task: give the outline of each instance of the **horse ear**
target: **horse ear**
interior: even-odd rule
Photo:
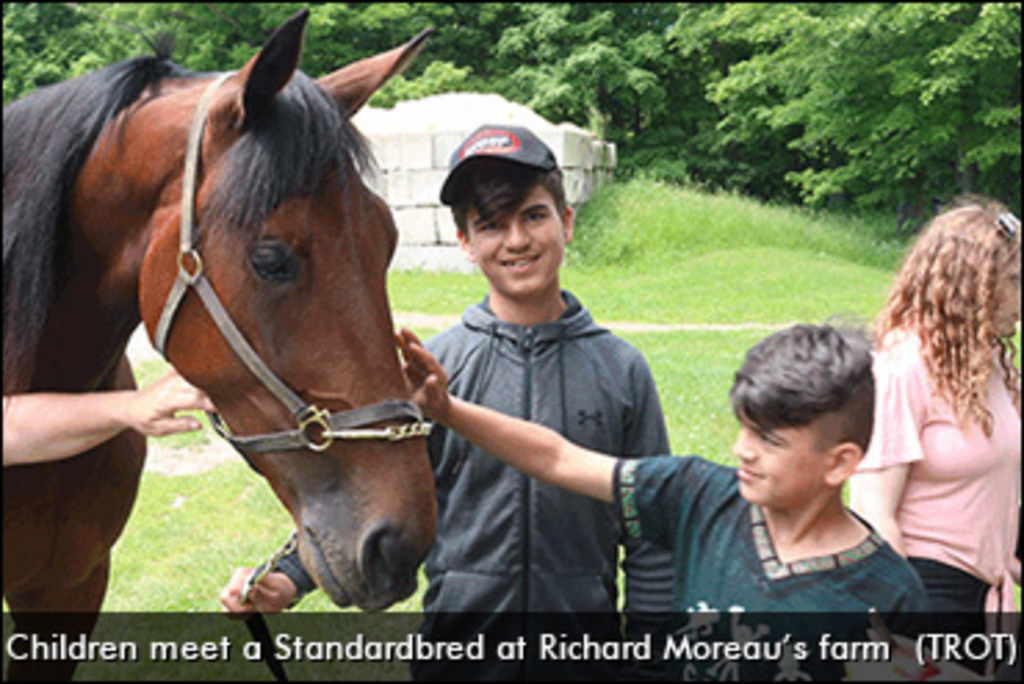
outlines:
[[[253,57],[239,73],[244,85],[242,120],[247,124],[257,120],[267,112],[276,94],[283,89],[291,78],[299,64],[304,28],[310,12],[305,8],[294,15],[275,31],[258,54]]]
[[[353,63],[319,79],[318,82],[339,104],[343,105],[350,116],[356,113],[374,93],[390,79],[404,70],[408,65],[425,48],[428,37],[434,32],[434,28],[427,28],[405,45],[383,53]]]

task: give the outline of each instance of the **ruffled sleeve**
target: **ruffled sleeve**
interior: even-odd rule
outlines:
[[[874,428],[869,448],[858,470],[875,470],[923,460],[924,452],[921,441],[921,434],[927,419],[929,402],[931,391],[926,369],[915,344],[909,340],[890,348],[877,352],[874,357],[873,369],[875,377],[876,393]]]

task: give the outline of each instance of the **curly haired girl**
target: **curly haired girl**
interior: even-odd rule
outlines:
[[[984,613],[1015,612],[1013,582],[1020,583],[1020,562],[1015,560],[1021,475],[1021,374],[1012,362],[1016,350],[1012,341],[1021,314],[1021,252],[1020,221],[1003,206],[987,198],[969,197],[934,218],[911,249],[894,282],[887,305],[877,320],[875,431],[858,475],[851,479],[851,506],[869,520],[898,551],[906,555],[923,579],[935,611],[962,614],[963,622],[955,627],[962,632],[985,632]]]

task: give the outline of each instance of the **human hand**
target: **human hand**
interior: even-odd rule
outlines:
[[[191,385],[172,368],[165,376],[148,387],[135,393],[126,404],[125,409],[127,416],[126,421],[129,427],[147,436],[158,437],[183,432],[200,430],[202,426],[199,420],[190,416],[176,416],[177,411],[194,410],[215,411],[213,403],[205,393]]]
[[[421,409],[427,417],[443,423],[452,401],[448,389],[448,377],[438,361],[427,351],[417,336],[406,327],[396,334],[396,341],[402,352],[403,360],[402,369],[414,401]]]
[[[252,587],[246,601],[242,601],[242,591],[246,581],[255,568],[243,567],[236,569],[228,583],[221,592],[219,599],[222,610],[232,619],[248,619],[254,612],[269,613],[279,613],[293,604],[298,595],[298,589],[291,579],[282,572],[270,572]]]

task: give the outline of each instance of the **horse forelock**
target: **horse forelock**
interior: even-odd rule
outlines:
[[[349,122],[347,113],[314,81],[300,72],[296,72],[287,87],[280,92],[260,119],[248,125],[243,135],[228,151],[223,164],[213,179],[216,184],[204,216],[199,221],[200,227],[223,226],[228,229],[243,231],[247,238],[254,239],[274,209],[290,198],[312,195],[332,181],[342,188],[351,181],[352,175],[371,171],[373,163],[366,140]]]
[[[42,329],[55,294],[57,276],[63,265],[68,237],[68,211],[75,182],[97,139],[116,117],[138,99],[147,88],[165,78],[186,76],[191,74],[162,55],[134,58],[40,90],[4,107],[3,157],[4,191],[3,257],[4,285],[4,393],[27,389]]]

